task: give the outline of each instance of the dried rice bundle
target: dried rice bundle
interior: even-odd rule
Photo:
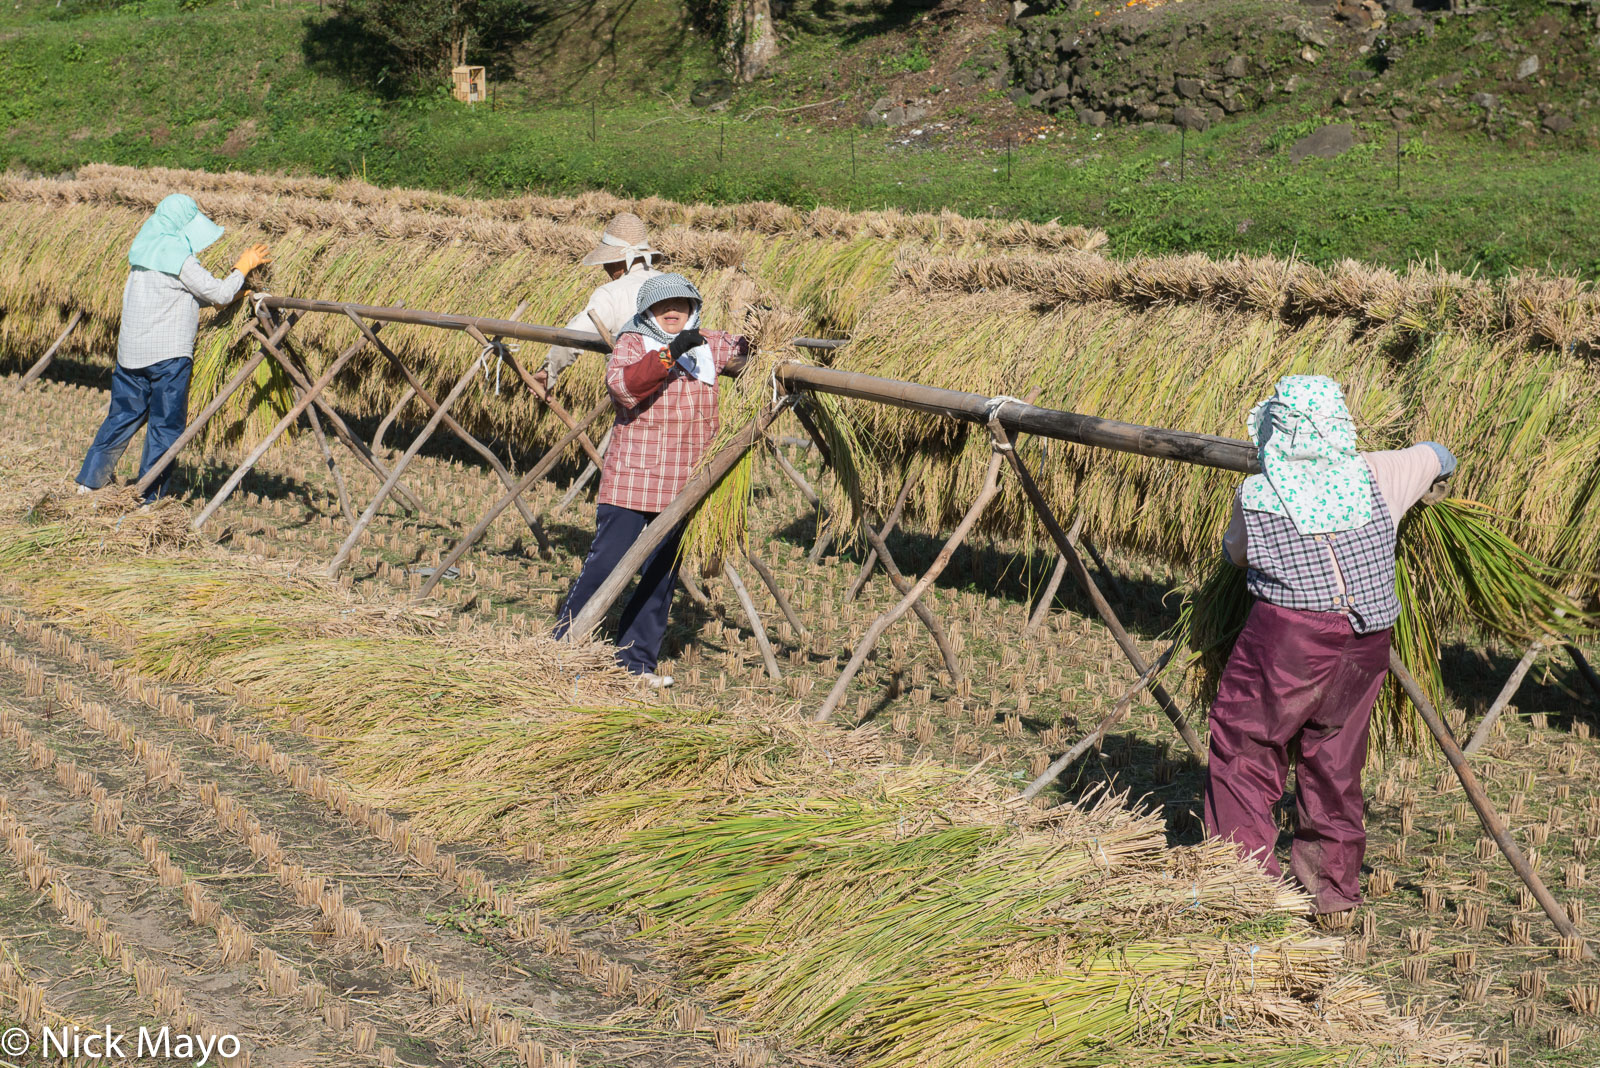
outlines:
[[[189,545],[195,541],[187,508],[174,499],[162,499],[143,509],[143,500],[128,487],[110,487],[88,496],[62,490],[52,491],[39,498],[23,518],[24,526],[15,536],[0,542],[0,563],[13,564],[32,558],[74,558],[143,553]]]
[[[633,201],[597,191],[570,197],[471,198],[426,191],[377,187],[352,179],[337,182],[312,178],[93,165],[80,169],[79,177],[122,183],[148,181],[173,191],[239,192],[257,197],[286,195],[363,205],[391,205],[402,210],[444,215],[479,214],[505,219],[539,218],[592,225],[627,210],[655,226],[686,226],[710,230],[776,235],[806,235],[848,239],[863,235],[893,240],[909,239],[944,245],[980,244],[1045,251],[1091,251],[1106,243],[1104,232],[1067,225],[964,217],[948,211],[930,215],[894,210],[852,213],[824,207],[806,211],[770,202],[749,202],[726,205],[684,204],[653,197]]]
[[[1273,1066],[1377,1063],[1382,1056],[1462,1058],[1475,1050],[1458,1036],[1391,1015],[1369,986],[1345,974],[1336,942],[1313,934],[1297,917],[1305,897],[1269,879],[1222,842],[1169,850],[1160,819],[1107,795],[1041,812],[1010,799],[1011,788],[955,768],[889,764],[873,736],[778,720],[768,713],[620,707],[626,684],[600,664],[605,651],[534,642],[503,646],[445,636],[417,616],[354,612],[352,595],[321,583],[275,580],[266,565],[151,558],[61,567],[30,562],[13,592],[27,608],[69,615],[76,626],[124,637],[134,671],[221,687],[260,712],[318,725],[330,761],[352,779],[363,802],[406,803],[415,826],[560,849],[564,864],[535,893],[558,904],[643,918],[719,1001],[775,1033],[880,1066],[1023,1068],[1053,1064],[1179,1064],[1225,1045],[1238,1063]]]

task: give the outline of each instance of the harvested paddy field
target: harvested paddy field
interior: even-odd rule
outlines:
[[[535,459],[579,430],[526,372],[538,355],[336,304],[309,308],[276,364],[261,355],[299,320],[269,314],[308,297],[563,322],[586,288],[570,262],[619,202],[601,198],[477,201],[292,179],[90,168],[72,180],[0,180],[0,362],[20,368],[59,337],[50,375],[9,392],[0,429],[0,736],[10,909],[0,984],[17,1019],[107,1021],[128,1013],[204,1035],[239,1034],[249,1063],[1095,1066],[1596,1063],[1600,984],[1584,956],[1597,883],[1586,868],[1600,832],[1592,694],[1547,625],[1584,637],[1600,508],[1592,399],[1600,307],[1581,284],[1530,275],[1495,284],[1423,269],[1404,274],[1278,261],[1100,258],[1098,233],[935,216],[643,203],[636,206],[706,294],[708,315],[755,338],[760,356],[720,392],[723,444],[756,440],[695,513],[662,666],[678,685],[651,695],[614,667],[607,647],[546,638],[593,536],[593,503],[577,451]],[[1398,651],[1464,738],[1536,635],[1549,646],[1473,761],[1491,800],[1581,936],[1561,937],[1499,851],[1396,687],[1384,694],[1368,774],[1368,905],[1309,926],[1303,897],[1200,834],[1203,737],[1182,742],[1167,716],[1203,730],[1205,671],[1179,657],[1165,715],[1128,661],[1163,663],[1190,622],[1198,645],[1227,626],[1225,599],[1206,583],[1236,473],[1029,435],[991,441],[960,422],[810,393],[795,422],[777,397],[782,359],[1059,407],[1207,435],[1226,429],[1285,371],[1336,374],[1373,445],[1437,437],[1466,456],[1459,499],[1432,508],[1402,531]],[[219,415],[177,460],[177,500],[138,512],[128,488],[75,497],[70,479],[103,411],[123,247],[145,212],[177,184],[193,188],[238,241],[273,241],[272,298],[207,320],[196,353],[194,408],[216,396]],[[860,643],[901,596],[855,535],[881,517],[899,571],[930,577],[921,621],[906,616],[868,653]],[[1052,508],[1080,529],[1095,579],[1129,634],[1063,574],[1039,517]],[[318,423],[255,449],[296,397],[327,382],[321,416],[364,462],[333,465]],[[599,360],[586,355],[557,381],[556,399],[607,424]],[[443,556],[517,477],[532,478],[521,523],[505,517],[459,560]],[[424,437],[428,392],[460,402],[454,440]],[[1017,792],[1080,743],[1088,752],[1031,801]],[[790,337],[850,332],[842,349],[793,348]],[[1111,711],[1132,707],[1096,746],[1083,742]],[[951,554],[941,532],[971,533]]]
[[[899,624],[851,689],[852,731],[802,725],[869,620],[895,598],[881,574],[852,602],[843,596],[862,559],[855,548],[809,563],[816,512],[768,463],[754,491],[752,530],[808,632],[800,635],[747,573],[783,673],[772,681],[731,588],[707,581],[705,605],[680,598],[665,652],[679,685],[662,699],[640,696],[598,650],[541,640],[588,544],[591,506],[581,500],[547,521],[553,551],[543,559],[504,522],[427,603],[407,602],[418,574],[501,489],[491,473],[440,451],[410,469],[430,522],[384,509],[338,584],[309,579],[338,543],[336,491],[310,438],[279,445],[200,541],[177,506],[99,519],[68,500],[23,516],[44,494],[63,490],[106,400],[98,388],[45,380],[7,409],[0,759],[5,764],[7,1005],[46,1019],[144,1021],[243,1037],[252,1064],[1189,1064],[1214,1059],[1264,1065],[1423,1062],[1593,1064],[1594,967],[1572,959],[1482,832],[1442,760],[1389,754],[1370,775],[1369,901],[1341,931],[1305,927],[1292,896],[1199,839],[1197,767],[1148,700],[1037,809],[1006,799],[1115,703],[1129,671],[1081,598],[1065,592],[1032,635],[1022,633],[1053,560],[1036,546],[999,537],[962,549],[930,596],[966,669],[958,687],[915,622]],[[1586,866],[1600,831],[1590,705],[1555,664],[1537,669],[1477,764],[1494,801],[1582,928],[1599,894]],[[1109,551],[1104,579],[1144,651],[1153,657],[1181,578],[1156,562]],[[1472,725],[1519,651],[1447,649],[1456,728]],[[212,491],[230,467],[221,451],[178,475],[189,495]],[[901,566],[920,572],[938,546],[930,538],[894,535]],[[811,450],[781,445],[800,472],[819,481]],[[531,495],[551,507],[576,469]],[[370,496],[377,479],[351,471],[350,492]]]

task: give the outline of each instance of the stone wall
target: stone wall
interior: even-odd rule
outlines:
[[[1012,98],[1019,104],[1075,117],[1086,125],[1101,126],[1108,123],[1167,124],[1201,130],[1229,115],[1259,107],[1275,68],[1298,47],[1292,34],[1267,25],[1218,31],[1209,20],[1143,26],[1123,24],[1101,28],[1074,26],[1065,18],[1028,18],[1009,52],[1013,79]]]

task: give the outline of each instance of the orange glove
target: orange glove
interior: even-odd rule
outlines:
[[[256,244],[246,249],[240,256],[235,265],[235,270],[246,276],[257,267],[271,262],[268,252],[268,246],[264,244]]]

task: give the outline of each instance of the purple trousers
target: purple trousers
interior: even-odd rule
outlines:
[[[1269,809],[1282,797],[1291,753],[1297,746],[1297,827],[1291,851],[1291,874],[1312,895],[1317,913],[1340,911],[1360,903],[1360,872],[1366,841],[1361,784],[1372,709],[1387,671],[1391,632],[1357,635],[1343,614],[1285,609],[1257,600],[1227,662],[1210,718],[1210,760],[1204,800],[1207,831],[1236,842],[1242,855],[1255,855],[1273,877],[1282,874],[1275,853],[1278,832]]]

